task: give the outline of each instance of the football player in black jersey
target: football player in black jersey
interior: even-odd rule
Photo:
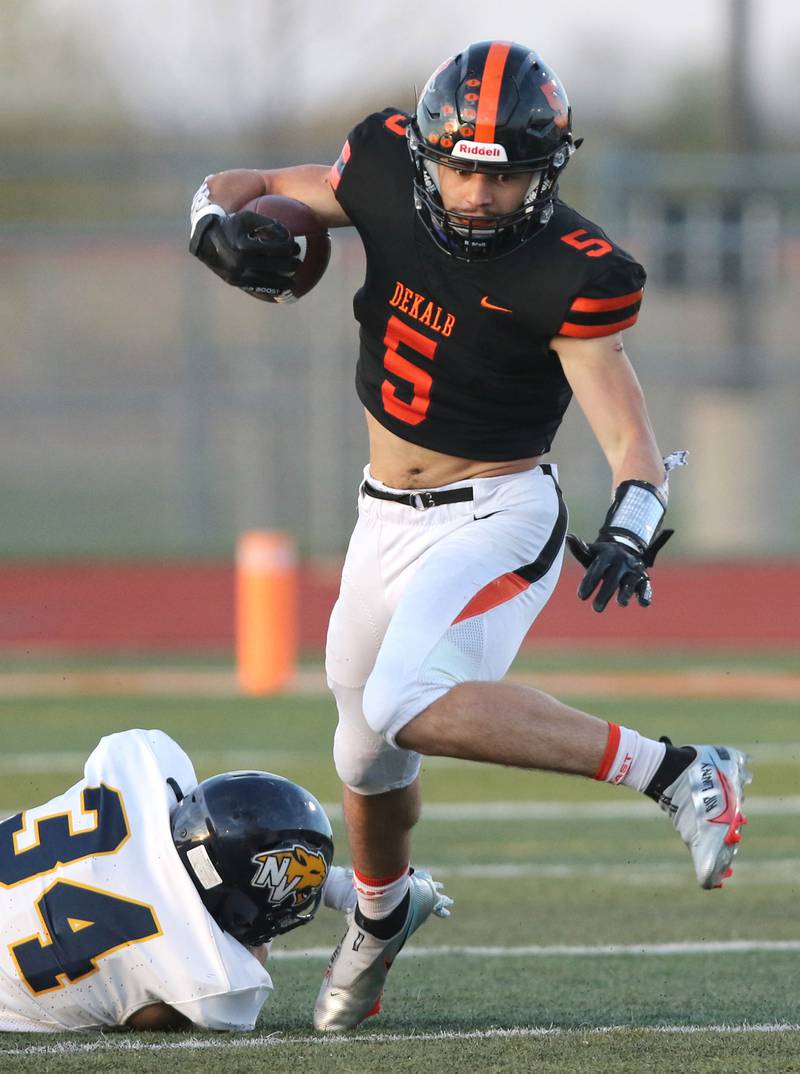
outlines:
[[[647,570],[670,532],[661,528],[667,501],[667,470],[680,459],[662,460],[620,333],[638,319],[645,271],[600,228],[558,199],[558,178],[576,150],[567,95],[555,73],[530,49],[507,41],[475,43],[442,64],[427,81],[414,117],[392,108],[370,115],[352,130],[336,163],[264,171],[235,170],[208,177],[193,201],[191,251],[234,287],[256,283],[278,299],[287,291],[298,249],[287,230],[239,209],[260,194],[286,195],[307,203],[329,227],[355,225],[366,250],[367,276],[353,303],[361,334],[356,386],[366,414],[371,456],[359,493],[359,513],[330,626],[326,667],[339,712],[333,757],[344,788],[345,815],[356,877],[359,908],[325,975],[313,1018],[319,1031],[348,1030],[378,1010],[388,968],[406,939],[431,914],[431,900],[409,870],[412,829],[418,818],[421,753],[571,773],[634,787],[662,804],[691,851],[698,881],[705,889],[722,885],[740,837],[745,758],[732,747],[674,747],[567,706],[537,690],[500,681],[558,579],[565,542],[587,570],[577,594],[601,613],[611,598],[647,606],[652,596]],[[566,534],[566,514],[553,466],[543,460],[574,394],[612,470],[612,504],[593,543]]]

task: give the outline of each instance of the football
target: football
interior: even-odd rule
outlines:
[[[317,216],[307,205],[295,199],[277,195],[263,195],[248,202],[241,208],[278,221],[288,229],[300,247],[301,266],[290,283],[290,295],[277,297],[249,290],[245,292],[260,300],[275,302],[291,302],[308,293],[321,279],[328,266],[331,250],[330,234]]]

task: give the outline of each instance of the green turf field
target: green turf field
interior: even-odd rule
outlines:
[[[392,971],[382,1015],[354,1034],[333,1041],[312,1035],[309,1018],[326,954],[338,938],[339,922],[328,910],[277,948],[271,969],[277,989],[254,1035],[6,1035],[0,1039],[0,1071],[51,1071],[343,1071],[593,1071],[800,1071],[800,1003],[797,984],[800,973],[800,842],[800,728],[796,701],[580,698],[578,706],[678,741],[710,740],[743,744],[752,753],[754,778],[748,799],[750,818],[732,881],[715,893],[697,889],[687,852],[655,805],[631,792],[576,779],[434,760],[425,765],[424,792],[429,807],[417,834],[416,861],[436,873],[457,902],[451,920],[426,923]],[[223,769],[251,766],[275,769],[309,786],[327,803],[336,803],[338,787],[329,759],[333,706],[323,697],[288,697],[277,700],[96,696],[0,699],[0,812],[38,803],[79,777],[84,758],[102,734],[134,726],[161,726],[188,749],[201,777]],[[762,668],[791,666],[785,653],[753,663]],[[348,861],[338,813],[333,813],[341,863]]]

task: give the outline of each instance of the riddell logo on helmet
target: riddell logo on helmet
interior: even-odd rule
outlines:
[[[501,162],[507,162],[507,155],[504,147],[496,143],[488,143],[460,140],[453,149],[451,156],[465,158],[491,160]]]

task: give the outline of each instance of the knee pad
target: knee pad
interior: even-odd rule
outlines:
[[[395,747],[370,728],[364,718],[362,706],[363,690],[329,683],[337,702],[339,721],[334,738],[334,762],[339,779],[354,792],[365,795],[378,794],[408,786],[417,778],[422,760],[418,754]]]
[[[437,667],[423,668],[415,681],[404,681],[401,667],[393,668],[384,660],[379,660],[363,690],[363,712],[365,721],[371,730],[394,747],[395,736],[411,721],[456,684],[458,680]]]

